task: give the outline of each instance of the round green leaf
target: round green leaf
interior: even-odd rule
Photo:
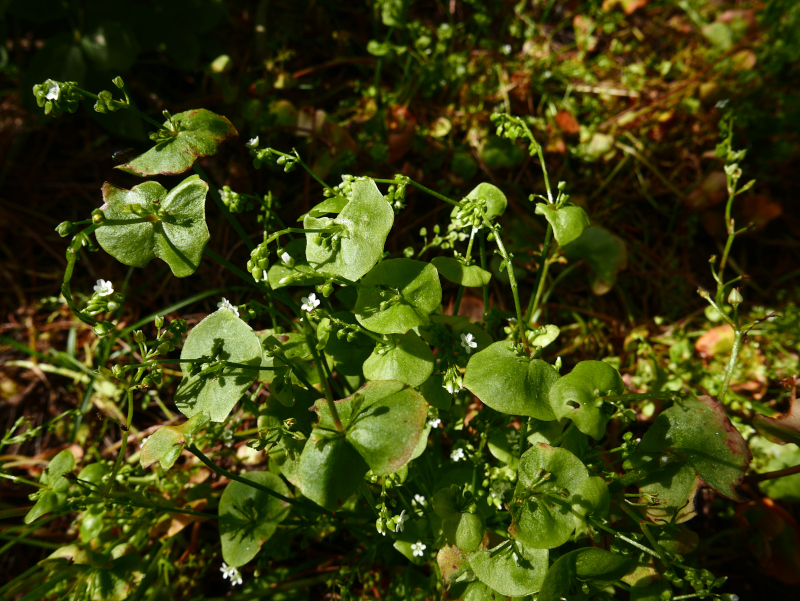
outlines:
[[[477,200],[482,199],[485,203],[486,208],[485,215],[487,219],[491,220],[502,215],[507,207],[507,200],[505,194],[497,187],[492,184],[486,183],[480,183],[465,197],[470,200]]]
[[[485,525],[483,520],[479,514],[465,512],[463,513],[451,513],[443,518],[442,525],[445,536],[449,542],[468,553],[472,552],[478,549],[484,536],[485,530]]]
[[[545,577],[537,599],[541,601],[559,601],[564,598],[569,599],[576,598],[572,591],[573,587],[580,590],[584,583],[592,584],[599,588],[603,588],[609,583],[617,581],[627,573],[634,561],[633,557],[627,556],[597,548],[583,548],[568,553],[559,558],[550,568]]]
[[[344,503],[358,488],[369,468],[364,460],[343,435],[334,435],[315,428],[304,447],[296,471],[297,483],[303,495],[325,508],[332,511],[339,509]]]
[[[391,345],[378,345],[364,363],[363,368],[364,375],[367,380],[395,380],[413,387],[421,385],[432,374],[434,365],[434,357],[430,348],[413,330],[405,334],[396,334],[390,335]]]
[[[432,374],[423,384],[419,386],[419,391],[428,403],[434,407],[441,410],[448,411],[453,401],[453,395],[446,390],[444,386],[444,376],[441,374]]]
[[[536,214],[544,216],[552,227],[554,236],[557,242],[561,247],[579,238],[586,228],[591,224],[588,216],[582,208],[569,203],[559,208],[553,204],[543,203],[537,203],[535,210]]]
[[[568,540],[575,528],[575,522],[571,511],[570,500],[584,480],[588,479],[588,472],[582,461],[569,451],[542,443],[538,443],[525,452],[520,459],[519,478],[509,507],[514,521],[509,529],[511,536],[532,548],[545,549],[558,547]]]
[[[158,461],[163,469],[170,469],[179,457],[183,449],[194,434],[198,431],[210,420],[206,413],[201,412],[194,415],[181,426],[162,426],[146,439],[141,449],[140,460],[142,467],[146,468]]]
[[[258,367],[262,362],[262,349],[256,333],[232,311],[223,308],[206,317],[188,333],[180,358],[185,361],[203,359],[202,363],[219,360]],[[175,395],[176,406],[187,418],[204,411],[214,423],[224,421],[236,403],[258,376],[259,370],[228,366],[215,374],[203,375],[191,375],[189,364],[184,362],[181,366],[183,376]]]
[[[646,453],[666,453],[673,458],[687,463],[706,484],[725,497],[735,500],[742,500],[735,488],[740,484],[752,458],[750,450],[740,433],[731,423],[721,405],[708,395],[688,399],[662,412],[642,439],[639,450]]]
[[[691,519],[696,515],[695,498],[702,482],[690,465],[680,461],[669,461],[669,456],[658,453],[647,453],[637,452],[627,460],[624,467],[628,469],[645,469],[652,472],[638,483],[641,494],[650,496],[640,498],[642,502],[655,500],[658,504],[649,504],[645,509],[645,513],[649,519],[657,523],[662,521],[680,524]]]
[[[40,517],[58,509],[66,503],[68,498],[66,492],[69,488],[70,482],[63,474],[71,473],[75,463],[75,459],[70,449],[64,449],[51,459],[47,467],[41,472],[40,483],[44,486],[40,491],[40,495],[35,504],[25,516],[24,521],[28,525]]]
[[[292,285],[314,285],[323,281],[309,265],[306,256],[306,248],[307,242],[305,237],[292,240],[283,250],[295,261],[291,267],[285,264],[281,258],[269,267],[267,274],[267,281],[273,290]]]
[[[472,356],[467,365],[463,384],[489,407],[506,414],[528,416],[547,421],[557,419],[547,401],[549,392],[558,379],[558,373],[552,366],[541,360],[519,355],[512,350],[508,342],[502,341],[492,344],[484,350]]]
[[[105,204],[101,207],[107,220],[132,222],[112,225],[103,225],[94,232],[98,242],[103,249],[125,265],[144,268],[154,256],[166,261],[176,277],[185,277],[192,274],[197,269],[205,246],[210,237],[205,221],[205,201],[208,185],[196,175],[186,179],[169,192],[158,183],[153,181],[145,182],[129,190],[120,189],[106,182],[102,189]]]
[[[336,218],[323,217],[318,219],[309,214],[304,218],[304,228],[309,229],[324,229],[336,226],[341,228],[338,233],[338,248],[324,246],[315,242],[318,233],[306,233],[307,244],[306,254],[309,265],[319,273],[343,277],[352,281],[357,281],[372,268],[382,255],[385,242],[394,220],[393,210],[370,178],[363,178],[353,182],[350,200]]]
[[[582,482],[577,488],[571,500],[574,513],[584,517],[589,516],[593,516],[603,519],[607,516],[610,510],[610,496],[607,483],[601,478],[597,476],[591,476]]]
[[[577,364],[573,370],[554,384],[549,393],[549,402],[553,412],[558,419],[567,418],[573,421],[579,430],[597,440],[603,437],[609,416],[604,411],[601,396],[622,394],[625,389],[618,371],[607,363],[600,361],[584,361]]]
[[[158,143],[151,149],[131,161],[115,168],[144,177],[155,175],[178,175],[190,169],[197,159],[216,154],[219,146],[228,138],[238,136],[237,131],[228,119],[205,109],[196,109],[173,115],[172,120],[178,127],[178,134],[166,141]],[[164,122],[164,127],[168,128],[168,122]]]
[[[617,273],[627,266],[627,252],[625,242],[617,236],[598,226],[588,226],[578,239],[563,248],[564,256],[571,261],[585,259],[595,274],[592,280],[592,289],[595,294],[600,295],[607,293],[612,287],[616,280]]]
[[[230,566],[239,567],[249,562],[259,551],[262,545],[275,533],[278,524],[290,513],[288,504],[260,490],[236,481],[230,481],[221,495],[219,505],[219,526],[223,559]],[[248,472],[241,474],[243,478],[261,485],[285,496],[289,496],[289,490],[280,477],[268,472]]]
[[[491,278],[491,273],[475,265],[468,265],[454,258],[444,257],[435,257],[431,261],[442,276],[449,281],[467,287],[480,287],[488,284]]]
[[[333,361],[333,370],[340,374],[348,376],[362,376],[364,363],[371,354],[375,346],[375,341],[358,330],[355,334],[355,338],[349,342],[346,337],[340,338],[335,334],[340,328],[337,324],[333,324],[331,333],[324,351]],[[355,317],[350,311],[331,314],[336,318],[350,324],[358,324]]]
[[[385,334],[406,332],[413,327],[430,324],[430,314],[441,304],[442,292],[437,270],[432,264],[408,259],[391,259],[380,263],[361,279],[357,302],[354,310],[356,317],[361,325],[372,331]],[[382,302],[387,302],[384,309],[379,308]]]
[[[507,543],[503,543],[494,549],[478,551],[469,555],[469,565],[479,580],[503,595],[519,597],[532,594],[539,591],[548,569],[548,563],[549,551],[545,549],[535,549],[529,548],[517,541],[513,546]]]

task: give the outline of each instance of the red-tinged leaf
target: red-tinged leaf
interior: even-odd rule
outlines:
[[[761,415],[757,415],[753,421],[753,425],[758,431],[762,435],[772,442],[783,445],[789,442],[794,443],[800,446],[800,399],[796,399],[796,387],[800,378],[792,377],[790,385],[792,390],[790,406],[787,412],[778,414],[776,417],[768,417]]]
[[[569,111],[563,110],[557,113],[555,117],[556,125],[565,133],[569,135],[574,135],[579,133],[580,129],[579,123]]]

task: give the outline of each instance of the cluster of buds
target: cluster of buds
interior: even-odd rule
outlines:
[[[258,139],[254,138],[255,145],[247,144],[253,159],[253,164],[254,168],[260,168],[265,163],[273,163],[284,168],[284,172],[288,173],[295,169],[299,161],[299,157],[295,155],[291,155],[269,148],[261,149],[257,148]]]
[[[246,266],[248,271],[257,282],[267,280],[267,269],[269,266],[269,256],[270,252],[266,240],[254,248],[251,252],[250,258],[247,262]]]
[[[57,82],[48,78],[44,83],[33,86],[33,94],[39,107],[43,107],[45,114],[56,116],[61,116],[64,112],[73,113],[77,111],[79,101],[83,98],[82,94],[78,91],[77,82]]]
[[[149,138],[157,144],[160,143],[167,142],[175,138],[178,134],[180,130],[180,123],[174,120],[169,111],[165,109],[161,112],[166,120],[164,127],[162,127],[158,131],[149,133]]]
[[[241,213],[252,208],[252,199],[233,191],[230,187],[226,185],[218,191],[223,203],[231,213]]]
[[[401,210],[405,208],[405,199],[406,187],[411,179],[407,177],[399,174],[395,176],[396,184],[390,185],[385,197],[387,201],[392,207],[395,213],[398,214]]]
[[[336,231],[332,232],[321,232],[314,235],[313,242],[314,244],[333,251],[339,251],[341,247],[341,242],[343,231]]]
[[[347,198],[351,198],[353,184],[357,179],[351,175],[342,175],[342,183],[330,189],[324,189],[323,194],[327,197],[331,197],[338,196]]]
[[[111,282],[102,279],[98,279],[94,288],[94,292],[92,296],[89,300],[86,309],[86,313],[92,316],[94,316],[107,311],[112,312],[119,309],[124,300],[124,295],[114,291]]]
[[[445,235],[441,235],[441,229],[438,224],[433,226],[433,235],[430,241],[426,241],[426,244],[420,252],[420,255],[430,248],[440,248],[444,250],[451,249],[456,241],[465,241],[469,236],[466,232],[459,231],[462,227],[458,224],[451,222],[448,226],[448,230]],[[427,240],[428,230],[423,227],[419,231],[420,236]]]

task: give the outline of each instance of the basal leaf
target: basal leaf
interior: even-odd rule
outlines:
[[[449,281],[467,287],[480,287],[488,284],[491,279],[491,273],[482,269],[476,265],[467,265],[460,261],[454,258],[444,257],[435,257],[431,261],[441,275]]]
[[[190,331],[185,341],[181,355],[183,361],[196,361],[194,372],[188,362],[181,363],[183,376],[175,395],[176,406],[187,418],[204,411],[214,423],[224,421],[236,403],[258,376],[258,370],[232,366],[226,366],[220,371],[201,376],[198,367],[218,360],[257,367],[262,364],[263,351],[256,333],[231,310],[223,308],[206,317]]]
[[[131,161],[115,168],[144,177],[158,175],[175,175],[183,173],[192,167],[197,159],[216,154],[219,146],[227,139],[238,135],[237,131],[228,119],[205,109],[197,109],[180,113],[172,116],[172,121],[177,127],[177,133],[168,140],[157,143],[154,147]],[[164,128],[169,128],[169,122],[164,122]]]
[[[586,228],[591,224],[588,216],[582,208],[569,203],[561,207],[546,203],[537,203],[535,210],[536,214],[544,216],[552,227],[554,236],[558,244],[562,247],[579,238]]]
[[[567,418],[571,419],[579,430],[597,440],[603,437],[609,416],[604,410],[601,396],[619,395],[623,393],[624,387],[621,377],[615,368],[602,361],[582,361],[568,374],[559,379],[549,391],[549,402],[553,412],[558,419]]]
[[[564,247],[564,256],[571,261],[585,259],[595,274],[591,280],[593,292],[598,295],[606,294],[613,286],[618,272],[627,266],[627,252],[625,242],[617,236],[598,226],[589,226],[584,231],[581,237]]]
[[[290,513],[288,504],[264,492],[236,481],[230,481],[220,497],[219,508],[219,526],[223,559],[230,566],[239,567],[249,562],[259,551],[264,543],[275,533],[278,524]],[[242,477],[274,491],[284,496],[289,496],[289,490],[280,477],[268,472],[244,472]]]
[[[430,348],[413,330],[405,334],[392,334],[390,344],[384,345],[378,345],[363,365],[364,376],[368,380],[395,380],[413,387],[419,386],[428,379],[433,371],[434,363],[434,357]]]
[[[187,444],[191,442],[191,437],[209,421],[209,416],[205,413],[201,412],[193,415],[190,419],[179,426],[162,426],[146,439],[141,449],[140,460],[142,467],[146,468],[158,461],[164,469],[170,469],[174,464]]]
[[[731,423],[721,405],[709,396],[699,396],[683,401],[662,412],[642,439],[639,450],[648,453],[665,453],[677,460],[687,463],[706,484],[722,495],[734,500],[741,500],[736,488],[740,484],[752,458],[749,448],[739,432]]]
[[[306,254],[309,265],[318,272],[323,274],[339,276],[352,281],[357,281],[372,268],[382,255],[385,242],[394,220],[393,210],[371,179],[363,178],[353,182],[351,197],[339,215],[333,219],[328,217],[316,218],[309,214],[304,220],[304,228],[309,229],[341,228],[335,235],[336,241],[327,247],[316,241],[319,233],[306,233],[307,244]],[[329,235],[321,234],[324,238]]]
[[[548,562],[549,552],[545,549],[530,549],[518,542],[512,546],[507,543],[503,543],[494,549],[478,551],[469,555],[468,560],[471,568],[479,580],[483,582],[501,594],[515,597],[519,597],[532,594],[539,591],[548,569]]]
[[[543,361],[516,354],[509,346],[509,342],[501,341],[492,344],[484,350],[472,356],[467,365],[463,385],[490,407],[505,414],[529,416],[544,420],[552,420],[556,417],[548,403],[548,394],[558,379],[558,372],[550,365]]]
[[[107,222],[118,222],[114,224],[101,226],[95,233],[98,242],[103,249],[125,265],[144,268],[155,256],[165,261],[177,278],[192,275],[199,265],[205,245],[210,237],[205,221],[205,201],[208,185],[195,175],[186,179],[169,192],[158,183],[153,181],[145,182],[129,190],[120,189],[108,183],[104,184],[102,191],[105,202],[103,209]]]
[[[569,451],[539,442],[526,451],[520,459],[519,478],[509,508],[514,520],[509,530],[513,538],[532,548],[545,549],[558,547],[568,540],[575,528],[570,500],[584,480],[588,479],[588,472],[582,461]]]
[[[383,334],[404,333],[414,327],[430,324],[430,315],[441,303],[442,293],[438,272],[434,266],[428,263],[407,259],[391,259],[380,263],[361,279],[357,302],[354,311],[360,324],[370,330]]]

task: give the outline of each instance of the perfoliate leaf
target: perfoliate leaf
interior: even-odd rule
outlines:
[[[259,551],[262,545],[275,533],[278,524],[290,513],[288,504],[264,492],[236,481],[230,481],[220,497],[219,508],[219,526],[223,559],[230,566],[239,567],[249,562]],[[289,490],[280,477],[268,472],[248,472],[241,474],[243,478],[261,485],[285,496],[289,496]]]
[[[617,236],[598,226],[589,226],[584,231],[581,237],[563,248],[564,256],[571,261],[585,259],[595,274],[591,281],[593,292],[598,295],[606,294],[615,283],[618,272],[627,266],[627,252],[625,242]]]
[[[407,259],[392,259],[381,262],[362,278],[354,313],[360,324],[368,329],[382,334],[403,333],[414,327],[430,324],[430,315],[441,303],[442,293],[438,272],[434,266],[428,263]]]
[[[544,203],[537,203],[535,210],[536,214],[544,216],[552,227],[554,236],[558,244],[562,247],[571,242],[579,238],[586,228],[591,224],[588,216],[582,208],[569,203],[559,208],[552,204]]]
[[[192,436],[209,422],[209,417],[205,412],[195,413],[188,421],[179,426],[163,426],[150,435],[141,447],[140,460],[142,467],[146,468],[158,461],[164,469],[170,469],[179,457],[184,447],[188,444]]]
[[[501,594],[515,597],[519,597],[532,594],[539,591],[548,569],[548,560],[549,552],[545,549],[530,549],[521,543],[517,541],[513,546],[507,543],[503,543],[494,549],[478,551],[469,555],[468,559],[470,567],[481,582],[483,582]]]
[[[395,380],[413,387],[419,386],[428,379],[433,371],[434,363],[433,353],[426,343],[413,330],[405,334],[390,334],[391,341],[389,345],[378,345],[363,365],[364,375],[367,380]]]
[[[562,556],[551,566],[546,575],[537,599],[541,601],[559,601],[564,598],[571,599],[576,598],[572,591],[573,587],[580,590],[583,584],[592,584],[599,588],[603,588],[608,583],[617,581],[627,573],[634,561],[633,557],[627,556],[597,548],[585,548],[570,552]]]
[[[166,175],[177,175],[190,169],[197,159],[216,154],[219,146],[228,138],[238,136],[237,131],[228,119],[205,109],[197,109],[180,113],[172,116],[172,121],[177,127],[177,133],[165,141],[160,142],[143,154],[128,163],[115,167],[121,170],[144,177],[161,174]],[[169,122],[164,122],[164,127],[169,128]]]
[[[683,462],[670,460],[667,455],[638,452],[631,456],[625,464],[626,468],[653,470],[650,474],[638,483],[641,494],[640,502],[653,502],[645,508],[646,517],[657,524],[663,521],[679,524],[691,519],[696,515],[695,496],[703,482],[691,467]]]
[[[699,396],[683,401],[662,412],[642,439],[638,450],[647,453],[662,453],[688,464],[706,484],[725,497],[735,500],[741,500],[736,488],[741,481],[752,459],[752,454],[740,433],[731,423],[721,405],[709,396]]]
[[[472,200],[483,199],[485,202],[486,210],[484,214],[487,219],[491,220],[502,215],[507,207],[507,199],[504,193],[497,187],[492,184],[486,183],[481,183],[472,190],[465,198]]]
[[[584,463],[569,451],[542,443],[537,443],[525,452],[520,459],[519,478],[509,506],[513,521],[509,531],[513,538],[532,548],[545,549],[558,547],[568,540],[575,528],[575,523],[571,508],[571,498],[589,475]]]
[[[435,257],[431,261],[441,275],[449,281],[467,287],[480,287],[488,284],[491,279],[491,273],[482,269],[476,265],[467,265],[460,261],[454,258],[444,257]]]
[[[603,436],[610,415],[603,410],[603,401],[598,397],[623,394],[624,385],[620,376],[616,369],[603,361],[584,361],[577,364],[573,371],[559,379],[549,391],[549,402],[553,412],[558,419],[567,418],[571,419],[580,431],[598,440]]]
[[[102,191],[105,202],[102,208],[107,221],[128,222],[101,226],[95,233],[98,242],[105,251],[124,264],[136,267],[145,267],[155,256],[166,262],[176,277],[185,277],[192,274],[198,267],[205,246],[210,237],[205,221],[205,201],[208,185],[196,175],[186,179],[169,192],[157,182],[151,181],[145,182],[129,190],[120,189],[108,183],[104,184]]]
[[[287,244],[283,252],[288,253],[294,264],[290,266],[283,262],[283,258],[279,257],[277,262],[271,265],[267,273],[267,279],[271,288],[275,290],[292,285],[315,285],[323,280],[309,265],[306,256],[306,248],[307,242],[305,237],[295,239]]]
[[[299,460],[296,473],[297,483],[303,495],[323,507],[332,511],[339,509],[358,487],[369,468],[364,460],[343,435],[336,435],[315,429],[306,443]]]
[[[505,414],[529,416],[544,420],[557,419],[548,402],[548,394],[559,377],[555,368],[543,361],[514,353],[505,340],[492,344],[480,352],[472,356],[467,365],[463,385],[490,407]]]
[[[339,228],[331,239],[329,234],[307,233],[306,257],[310,266],[320,273],[342,277],[352,281],[357,281],[372,268],[382,255],[385,242],[394,220],[394,212],[371,179],[363,178],[352,183],[352,196],[336,218],[323,217],[318,219],[309,214],[304,220],[304,229],[314,229]],[[325,245],[317,240],[318,236],[331,241],[331,245]]]
[[[375,341],[359,331],[355,332],[355,337],[351,340],[347,340],[345,336],[340,339],[336,333],[340,329],[337,324],[333,324],[332,331],[325,349],[325,354],[332,358],[337,372],[347,376],[362,376],[364,363],[371,354],[375,346]],[[332,314],[333,317],[351,324],[358,324],[355,317],[349,310]]]
[[[241,367],[225,366],[219,370],[201,376],[202,366],[220,361],[259,367],[262,363],[263,354],[261,345],[255,332],[231,310],[223,308],[206,317],[190,331],[185,341],[181,355],[182,361],[195,361],[195,363],[181,363],[183,376],[175,395],[176,406],[187,418],[204,411],[214,423],[224,421],[236,403],[258,376],[258,370]]]

